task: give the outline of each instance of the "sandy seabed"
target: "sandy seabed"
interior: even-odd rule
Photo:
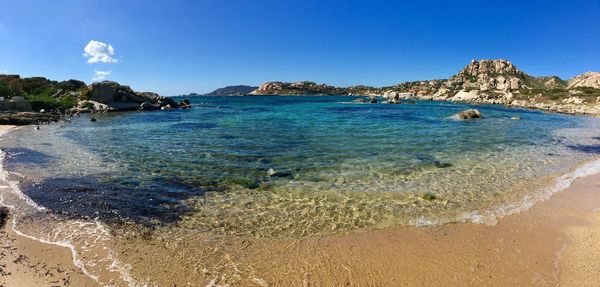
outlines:
[[[576,179],[571,187],[523,212],[505,217],[493,226],[465,223],[419,228],[410,227],[385,230],[359,232],[343,235],[312,237],[291,241],[283,240],[258,241],[233,255],[245,263],[259,279],[238,281],[230,286],[491,286],[600,286],[600,174]],[[9,214],[0,230],[0,286],[98,286],[96,282],[85,275],[73,262],[71,250],[59,246],[46,244],[21,236],[13,231]],[[186,259],[169,253],[156,254],[141,244],[129,247],[127,253],[119,254],[126,260],[135,253],[136,263],[131,275],[137,278],[151,278],[151,285],[162,286],[205,286],[215,279],[176,261]]]

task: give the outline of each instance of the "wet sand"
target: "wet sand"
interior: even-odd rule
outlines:
[[[54,245],[45,244],[19,235],[14,232],[11,227],[11,219],[6,217],[6,222],[0,222],[3,226],[0,230],[0,286],[97,286],[96,282],[91,279],[81,272],[81,270],[73,264],[72,254],[69,249]],[[0,212],[7,209],[0,206]]]
[[[134,263],[133,276],[140,278],[150,278],[162,286],[170,284],[197,286],[231,283],[231,286],[597,286],[600,281],[600,192],[600,174],[577,179],[571,187],[526,211],[503,218],[498,224],[490,226],[467,223],[421,228],[404,228],[300,239],[222,239],[216,244],[203,239],[186,238],[177,242],[164,238],[150,236],[134,244],[123,242],[119,244],[120,257]]]
[[[96,282],[81,272],[79,268],[74,265],[72,255],[70,249],[55,245],[46,244],[18,235],[12,228],[12,220],[9,208],[0,205],[0,286],[97,286]],[[14,126],[0,125],[0,134]]]
[[[151,282],[159,286],[203,286],[230,282],[232,286],[598,286],[600,279],[600,174],[577,179],[571,187],[526,211],[505,217],[496,225],[490,226],[465,223],[422,228],[402,228],[298,239],[212,238],[209,243],[206,238],[195,237],[178,240],[151,234],[131,237],[116,236],[115,247],[117,257],[133,266],[132,276],[143,282]],[[49,245],[20,236],[14,232],[9,218],[0,230],[0,286],[97,286],[95,282],[85,275],[74,265],[70,250],[56,245]]]

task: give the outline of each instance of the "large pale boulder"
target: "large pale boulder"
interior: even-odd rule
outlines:
[[[575,77],[569,80],[568,83],[567,87],[570,88],[585,87],[589,87],[593,88],[600,89],[600,72],[588,72],[581,75]]]
[[[563,103],[570,104],[581,104],[585,101],[582,98],[574,96],[563,100]]]
[[[483,117],[483,116],[479,110],[475,109],[469,109],[460,112],[454,115],[455,118],[460,119],[478,119]]]
[[[452,97],[452,100],[455,101],[473,101],[479,98],[479,94],[477,90],[473,90],[469,91],[462,90],[460,91]]]
[[[103,104],[108,106],[110,110],[135,110],[140,109],[147,110],[153,107],[159,109],[164,106],[170,105],[172,107],[177,107],[178,105],[176,101],[168,97],[161,96],[155,93],[145,92],[134,92],[129,86],[121,85],[115,82],[109,81],[104,81],[91,84],[90,86],[89,99],[87,100],[97,103]],[[148,104],[141,106],[144,103]]]

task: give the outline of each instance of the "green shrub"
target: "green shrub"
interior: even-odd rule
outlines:
[[[68,95],[64,95],[59,98],[52,97],[52,95],[56,93],[55,89],[49,88],[38,94],[26,94],[25,98],[31,105],[33,110],[35,111],[43,109],[48,110],[64,110],[69,109],[73,107],[77,104],[77,100],[74,96]]]

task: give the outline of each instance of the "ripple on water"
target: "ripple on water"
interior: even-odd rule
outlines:
[[[532,192],[534,186],[541,186],[580,163],[595,158],[598,142],[594,131],[600,126],[597,119],[509,109],[497,106],[477,106],[487,116],[482,121],[450,121],[449,116],[469,106],[423,102],[412,105],[362,105],[347,103],[347,97],[237,97],[233,98],[202,98],[203,105],[191,110],[148,113],[124,113],[101,115],[96,125],[82,119],[64,128],[44,127],[39,131],[26,130],[6,139],[3,144],[9,154],[14,154],[10,167],[25,173],[35,182],[42,183],[26,190],[33,199],[59,212],[89,218],[96,216],[108,222],[114,217],[118,220],[157,226],[174,226],[193,233],[266,237],[299,237],[396,226],[464,220],[464,215],[518,201]],[[521,121],[509,120],[518,115]]]

